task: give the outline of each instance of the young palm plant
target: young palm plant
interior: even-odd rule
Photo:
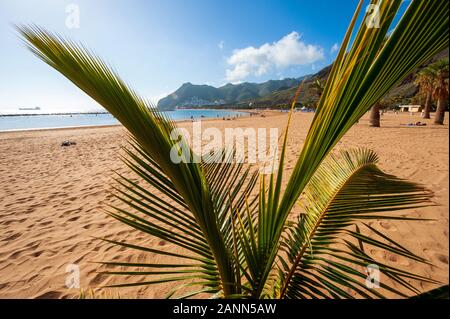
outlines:
[[[420,92],[425,98],[424,109],[424,113],[423,118],[430,119],[431,106],[432,102],[433,90],[433,71],[428,67],[419,72],[416,78],[415,83],[419,88]]]
[[[429,68],[432,74],[433,78],[433,93],[437,102],[437,106],[434,123],[442,125],[444,124],[445,113],[449,94],[449,63],[448,59],[442,59],[432,64]]]
[[[189,297],[207,294],[216,297],[235,298],[382,298],[387,292],[405,297],[419,292],[410,280],[435,281],[378,261],[368,253],[365,247],[380,249],[423,263],[428,262],[369,225],[370,220],[409,220],[398,212],[429,205],[432,194],[421,186],[384,173],[376,165],[378,156],[369,150],[361,149],[330,153],[342,136],[378,101],[394,86],[416,67],[448,46],[448,5],[446,1],[412,1],[395,27],[391,26],[403,0],[371,1],[379,7],[379,28],[372,28],[363,21],[357,32],[353,34],[364,1],[359,3],[325,87],[304,144],[286,187],[282,187],[287,138],[292,112],[283,139],[277,169],[274,174],[262,175],[242,163],[192,161],[193,153],[182,153],[188,146],[184,139],[174,141],[169,136],[176,125],[154,108],[134,91],[102,60],[82,46],[36,26],[17,27],[31,51],[66,77],[114,115],[130,133],[130,142],[124,161],[135,175],[132,179],[119,175],[116,195],[126,207],[109,207],[108,215],[146,234],[160,238],[182,249],[176,251],[164,250],[128,242],[105,239],[109,243],[140,251],[164,255],[177,262],[162,264],[154,263],[102,262],[114,268],[105,274],[135,276],[135,281],[116,285],[115,287],[147,285],[169,282],[177,284],[169,297]],[[375,263],[387,280],[378,290],[365,285],[365,266]],[[296,203],[304,209],[297,219],[289,218]],[[179,163],[172,162],[170,156],[172,148],[184,159]],[[391,31],[389,38],[384,44],[385,35]],[[292,104],[296,103],[300,87]]]

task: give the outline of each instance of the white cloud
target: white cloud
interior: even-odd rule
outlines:
[[[257,48],[251,46],[243,49],[234,50],[232,55],[226,60],[231,68],[226,70],[226,77],[228,81],[233,82],[239,81],[251,75],[260,76],[265,74],[274,69],[280,70],[295,65],[307,65],[323,59],[324,57],[323,49],[317,45],[306,44],[300,40],[300,35],[296,32],[292,32],[274,43],[266,43]]]
[[[339,45],[340,44],[337,43],[333,44],[332,48],[331,46],[330,53],[332,54],[338,51],[339,49]]]
[[[234,83],[238,82],[247,77],[251,74],[252,70],[251,66],[249,64],[241,63],[242,64],[238,64],[232,69],[227,69],[226,72],[226,79]]]
[[[218,44],[218,48],[221,50],[223,50],[224,46],[224,42],[225,44],[224,40],[221,40]]]

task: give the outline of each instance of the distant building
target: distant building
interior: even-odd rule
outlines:
[[[226,104],[226,101],[222,99],[216,100],[211,100],[200,98],[196,96],[193,96],[176,105],[180,109],[192,107],[198,107],[216,105],[214,106]]]
[[[421,112],[421,111],[423,107],[420,105],[400,105],[399,107],[401,112],[409,112],[414,113]]]

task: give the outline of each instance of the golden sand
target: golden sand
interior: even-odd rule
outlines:
[[[65,288],[66,270],[67,264],[77,264],[80,268],[81,287],[85,289],[109,284],[118,280],[97,274],[100,266],[91,261],[142,261],[161,262],[165,257],[123,249],[95,239],[92,237],[109,237],[160,248],[171,249],[168,243],[137,233],[101,212],[102,202],[115,202],[109,192],[114,169],[125,173],[125,168],[118,158],[120,147],[126,140],[122,126],[111,127],[32,131],[0,133],[0,298],[61,298],[78,296],[79,290]],[[441,126],[432,126],[432,120],[421,120],[419,116],[412,117],[407,114],[384,114],[382,118],[382,128],[370,128],[365,116],[338,144],[337,148],[367,147],[377,152],[380,158],[379,166],[388,173],[425,185],[435,193],[434,201],[438,206],[418,209],[407,213],[412,217],[431,218],[435,221],[417,222],[400,222],[372,221],[373,226],[384,231],[407,248],[431,261],[433,266],[415,263],[387,253],[371,251],[376,257],[389,263],[398,263],[408,271],[448,283],[448,219],[449,215],[448,196],[449,171],[448,124]],[[296,113],[294,119],[288,143],[286,174],[292,170],[313,115]],[[286,123],[287,115],[278,113],[274,116],[243,118],[234,121],[212,120],[202,123],[203,128],[212,127],[278,127],[281,131]],[[123,298],[146,298],[163,297],[173,286],[166,284],[157,286],[150,286],[113,290],[112,294],[118,294]],[[424,127],[407,127],[400,125],[419,120],[429,124]],[[59,146],[63,140],[75,140],[77,145],[66,147]],[[427,290],[435,286],[421,283],[419,289]],[[186,122],[179,125],[188,128],[192,123]]]

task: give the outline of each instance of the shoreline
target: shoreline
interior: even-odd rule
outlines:
[[[72,115],[92,115],[107,114],[111,114],[108,112],[69,112],[67,113],[23,113],[25,114],[18,113],[4,114],[0,114],[0,117],[11,117],[30,116],[53,116]]]
[[[100,128],[104,128],[120,126],[123,125],[119,123],[117,124],[93,125],[70,126],[62,127],[53,127],[39,128],[17,129],[4,130],[0,130],[0,134],[12,133],[21,132],[31,132],[50,131],[69,130],[86,129],[93,128],[91,129]]]
[[[63,113],[65,112],[47,113],[13,113],[1,114],[0,112],[0,117],[9,117],[32,116],[52,116],[75,115],[89,115],[112,114],[106,111],[101,111],[97,112],[71,112]],[[202,108],[192,109],[178,109],[167,111],[159,111],[161,112],[165,112],[186,111],[208,110],[219,111],[229,111],[233,112],[252,113],[256,114],[258,110],[254,109],[228,109],[224,108],[222,109]]]
[[[86,125],[72,126],[54,127],[32,128],[18,129],[0,130],[0,134],[23,132],[56,131],[62,130],[85,129],[107,128],[111,127],[122,126],[121,122],[116,124],[108,124]],[[236,109],[235,112],[248,113],[248,115],[234,118],[234,120],[238,120],[246,118],[250,118],[260,116],[263,114],[268,117],[273,116],[277,114],[282,114],[284,113],[276,110],[261,110],[257,111],[241,110]],[[223,118],[212,117],[208,118],[206,117],[204,118],[197,119],[197,121],[207,122],[214,121],[223,121]],[[178,120],[174,120],[175,123],[180,124],[192,122],[192,119],[182,119]],[[94,113],[77,113],[80,114],[96,114]],[[65,113],[60,115],[70,115]],[[47,114],[50,115],[57,115],[59,114]],[[41,115],[40,113],[35,115]],[[102,113],[105,114],[110,114],[108,113]]]

